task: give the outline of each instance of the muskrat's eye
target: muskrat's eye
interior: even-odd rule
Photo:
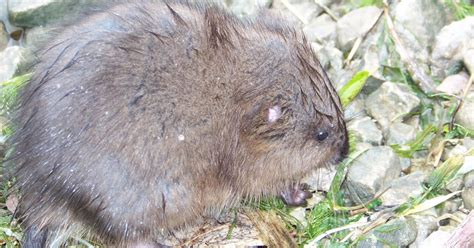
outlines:
[[[320,130],[316,132],[316,138],[318,141],[322,141],[326,139],[327,138],[329,134],[328,132],[323,130]]]

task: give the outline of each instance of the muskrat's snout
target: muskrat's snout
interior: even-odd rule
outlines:
[[[347,156],[349,152],[349,142],[348,137],[347,130],[344,130],[344,131],[340,136],[335,142],[335,146],[338,151],[332,159],[331,162],[333,164],[337,164],[343,161]]]

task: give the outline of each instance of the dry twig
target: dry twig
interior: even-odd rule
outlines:
[[[333,20],[337,22],[338,21],[338,17],[326,6],[324,4],[320,3],[320,0],[315,0],[314,2],[320,7],[322,8],[324,12],[330,16]]]

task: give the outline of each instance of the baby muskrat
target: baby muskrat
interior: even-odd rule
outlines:
[[[265,196],[282,194],[288,203],[304,202],[305,195],[302,190],[292,188],[295,182],[314,169],[339,161],[348,151],[348,140],[340,102],[337,94],[302,33],[290,27],[281,19],[264,10],[252,19],[240,19],[212,4],[193,4],[180,1],[149,1],[135,3],[117,2],[87,15],[80,21],[64,29],[40,51],[31,81],[22,91],[16,118],[17,132],[11,140],[15,148],[12,159],[16,165],[15,175],[20,192],[19,215],[26,230],[25,247],[59,247],[73,233],[87,233],[109,246],[157,246],[173,231],[202,219],[217,215],[223,210],[237,205],[243,198],[256,199]]]

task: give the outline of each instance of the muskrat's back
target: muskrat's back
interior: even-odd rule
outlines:
[[[12,141],[16,150],[13,159],[18,169],[16,175],[21,194],[20,213],[27,230],[27,244],[59,245],[65,233],[87,230],[106,243],[123,245],[138,242],[159,242],[168,232],[234,205],[243,197],[257,198],[266,195],[278,194],[311,170],[339,159],[347,152],[347,136],[337,95],[301,33],[289,28],[279,19],[264,11],[253,20],[240,20],[215,6],[170,2],[165,3],[149,1],[136,4],[130,3],[114,4],[105,10],[85,17],[83,21],[68,27],[39,52],[39,61],[32,79],[22,92],[17,120],[18,130]]]

